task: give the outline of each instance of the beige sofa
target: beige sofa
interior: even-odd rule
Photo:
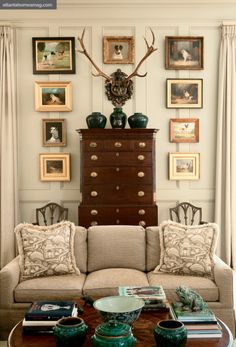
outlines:
[[[170,301],[177,300],[175,290],[177,286],[184,284],[198,291],[220,319],[224,321],[234,334],[235,325],[233,303],[233,272],[223,261],[216,257],[214,269],[214,281],[207,278],[188,276],[181,276],[163,273],[152,273],[159,262],[160,255],[159,234],[159,227],[149,227],[145,229],[140,226],[95,226],[87,229],[80,227],[76,227],[74,247],[77,266],[81,270],[81,275],[67,275],[38,278],[19,282],[20,275],[19,256],[13,260],[0,271],[0,340],[5,338],[15,323],[22,319],[27,308],[32,301],[39,300],[68,300],[77,298],[82,294],[93,296],[99,296],[116,295],[118,286],[138,285],[136,286],[160,285],[164,287],[167,297]]]

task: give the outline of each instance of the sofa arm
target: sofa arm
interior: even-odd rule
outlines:
[[[1,269],[0,274],[0,307],[3,308],[7,308],[11,306],[14,302],[14,290],[17,285],[18,285],[20,276],[19,257],[18,255],[16,258],[15,258],[9,263],[6,266]]]
[[[219,289],[219,301],[224,304],[224,308],[225,307],[231,308],[234,307],[233,291],[233,272],[231,268],[222,260],[217,256],[214,257],[215,262],[214,269],[214,274],[215,282],[217,286]]]

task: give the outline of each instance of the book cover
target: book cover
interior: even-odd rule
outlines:
[[[71,316],[75,307],[75,302],[71,301],[37,301],[33,302],[28,310],[25,315],[25,320],[57,320],[63,317],[66,317]]]
[[[146,286],[148,287],[140,286],[127,286],[125,287],[119,287],[119,295],[124,296],[132,296],[139,297],[145,300],[145,301],[152,300],[157,300],[161,301],[166,299],[166,296],[162,286]]]
[[[25,327],[44,327],[54,326],[57,323],[58,319],[37,320],[27,320],[24,318],[22,322],[23,329]],[[71,315],[72,317],[76,317],[78,315],[77,308],[78,307],[74,307],[74,308]]]
[[[183,307],[181,303],[177,302],[177,303],[172,304],[173,309],[176,316],[178,320],[181,320],[182,322],[189,321],[216,321],[216,318],[213,312],[208,308],[207,307],[203,309],[198,311],[194,311],[188,310],[183,309]]]

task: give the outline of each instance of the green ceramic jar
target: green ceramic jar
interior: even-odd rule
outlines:
[[[64,347],[83,346],[88,328],[88,327],[84,322],[82,318],[78,317],[67,317],[59,320],[56,324],[53,330],[54,335],[56,340],[57,347]]]
[[[88,128],[105,128],[107,120],[107,119],[104,115],[99,112],[92,112],[92,114],[91,114],[86,117],[86,121]]]
[[[117,128],[122,129],[120,128],[125,128],[127,120],[127,116],[126,115],[123,111],[121,107],[115,107],[113,110],[113,111],[110,116],[110,123],[112,127],[113,128]]]
[[[104,323],[100,325],[95,329],[95,333],[92,337],[92,346],[95,347],[132,347],[136,344],[136,340],[131,331],[131,327],[127,324],[121,323],[113,323],[109,322],[111,323]]]
[[[129,117],[128,116],[128,121],[130,128],[146,128],[147,126],[148,121],[148,117],[141,113],[137,112],[135,113]]]
[[[186,328],[182,322],[174,320],[163,320],[159,322],[158,322],[156,327],[154,330],[154,335],[157,347],[181,347],[185,346],[187,339],[187,332]]]

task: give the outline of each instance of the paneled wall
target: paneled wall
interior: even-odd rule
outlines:
[[[58,11],[36,11],[0,11],[0,23],[9,22],[16,26],[17,39],[16,64],[17,68],[19,136],[19,176],[21,220],[31,222],[35,220],[35,208],[51,200],[60,203],[69,208],[69,219],[78,224],[77,209],[80,199],[80,158],[79,137],[75,129],[86,127],[86,116],[93,111],[100,111],[108,117],[114,108],[106,98],[104,91],[104,80],[91,76],[91,66],[85,57],[76,52],[76,74],[60,75],[33,75],[32,70],[32,37],[65,36],[78,36],[86,26],[85,45],[98,65],[109,75],[120,66],[124,72],[130,73],[135,66],[129,65],[104,65],[102,57],[102,39],[104,35],[125,36],[133,35],[135,39],[135,63],[139,61],[145,52],[144,36],[151,41],[150,26],[155,34],[158,51],[151,55],[139,72],[148,72],[147,78],[134,78],[134,95],[123,108],[128,116],[135,112],[142,112],[150,117],[148,127],[160,129],[157,136],[157,203],[159,207],[159,222],[168,218],[168,208],[180,201],[186,200],[203,207],[203,219],[212,221],[214,217],[215,147],[216,143],[218,54],[220,38],[220,25],[223,19],[229,19],[236,8],[235,1],[174,1],[133,1],[92,0],[84,2],[83,1],[58,1]],[[165,36],[179,36],[204,36],[204,70],[166,70],[164,66],[165,51],[164,46]],[[69,112],[35,112],[34,81],[72,81],[73,110]],[[203,78],[203,109],[166,109],[166,78]],[[71,154],[71,182],[40,182],[39,177],[39,153],[65,152]],[[168,152],[200,152],[200,179],[196,181],[169,181],[168,176]],[[169,118],[200,118],[200,142],[195,144],[175,144],[169,142]],[[66,147],[42,147],[42,122],[42,118],[66,118],[68,143]],[[107,127],[111,127],[108,120]]]

